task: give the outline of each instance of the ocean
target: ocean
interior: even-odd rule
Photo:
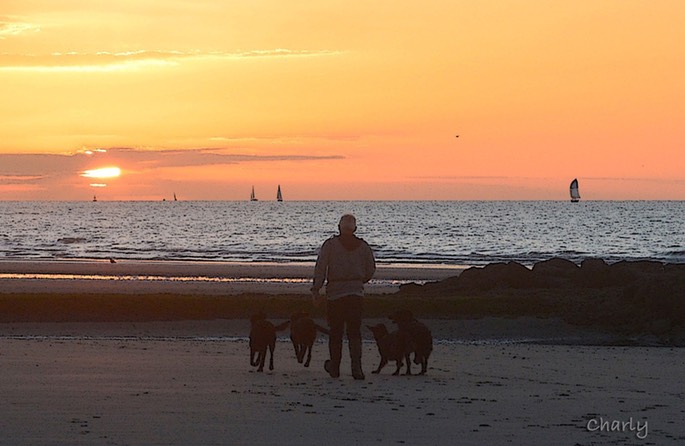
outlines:
[[[677,263],[685,262],[685,201],[585,201],[578,203],[559,201],[298,201],[221,202],[215,201],[101,202],[0,202],[0,260],[61,259],[109,259],[269,262],[314,262],[320,243],[337,232],[338,218],[345,213],[353,213],[358,219],[358,234],[373,246],[378,262],[427,265],[437,264],[475,266],[496,262],[516,261],[527,266],[554,257],[562,257],[578,263],[587,258],[602,258],[609,262],[646,259]]]

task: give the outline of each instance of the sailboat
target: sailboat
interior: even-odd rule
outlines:
[[[573,179],[573,180],[570,185],[570,192],[571,202],[575,203],[579,202],[580,198],[581,198],[579,194],[578,181],[577,179]]]
[[[280,184],[278,185],[277,194],[277,201],[282,202],[283,200]]]
[[[95,194],[93,197],[93,201],[92,199],[93,202],[97,202],[97,199]]]
[[[173,195],[174,201],[178,201],[177,198],[176,193],[175,195],[175,191]]]
[[[250,201],[258,201],[255,194],[254,186],[252,186],[251,196],[250,197]]]

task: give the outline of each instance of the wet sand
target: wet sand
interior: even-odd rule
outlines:
[[[106,260],[75,260],[53,261],[42,260],[38,261],[0,261],[0,292],[47,293],[64,293],[77,291],[83,293],[145,294],[160,293],[214,295],[232,295],[244,293],[294,294],[309,292],[315,264],[302,262],[284,263],[272,263],[149,261],[116,260],[114,264]],[[402,283],[436,281],[459,274],[465,268],[445,265],[379,264],[373,280],[367,286],[367,292],[376,294],[396,292]]]

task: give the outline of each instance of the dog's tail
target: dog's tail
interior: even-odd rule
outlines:
[[[329,335],[330,333],[329,329],[326,328],[319,325],[315,323],[315,326],[318,331],[324,334]]]
[[[280,331],[284,330],[290,325],[290,321],[289,320],[277,325],[275,325],[275,329],[276,331]]]

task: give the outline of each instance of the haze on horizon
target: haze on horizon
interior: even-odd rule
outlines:
[[[261,0],[247,3],[212,0],[135,1],[65,0],[4,0],[0,10],[0,200],[90,200],[157,200],[177,194],[185,200],[246,200],[253,184],[260,199],[273,199],[279,183],[287,200],[350,199],[477,199],[568,199],[568,184],[578,177],[583,199],[685,199],[685,51],[685,2],[674,0],[650,2],[628,0],[586,1],[438,1],[374,2],[308,1],[295,3]]]

